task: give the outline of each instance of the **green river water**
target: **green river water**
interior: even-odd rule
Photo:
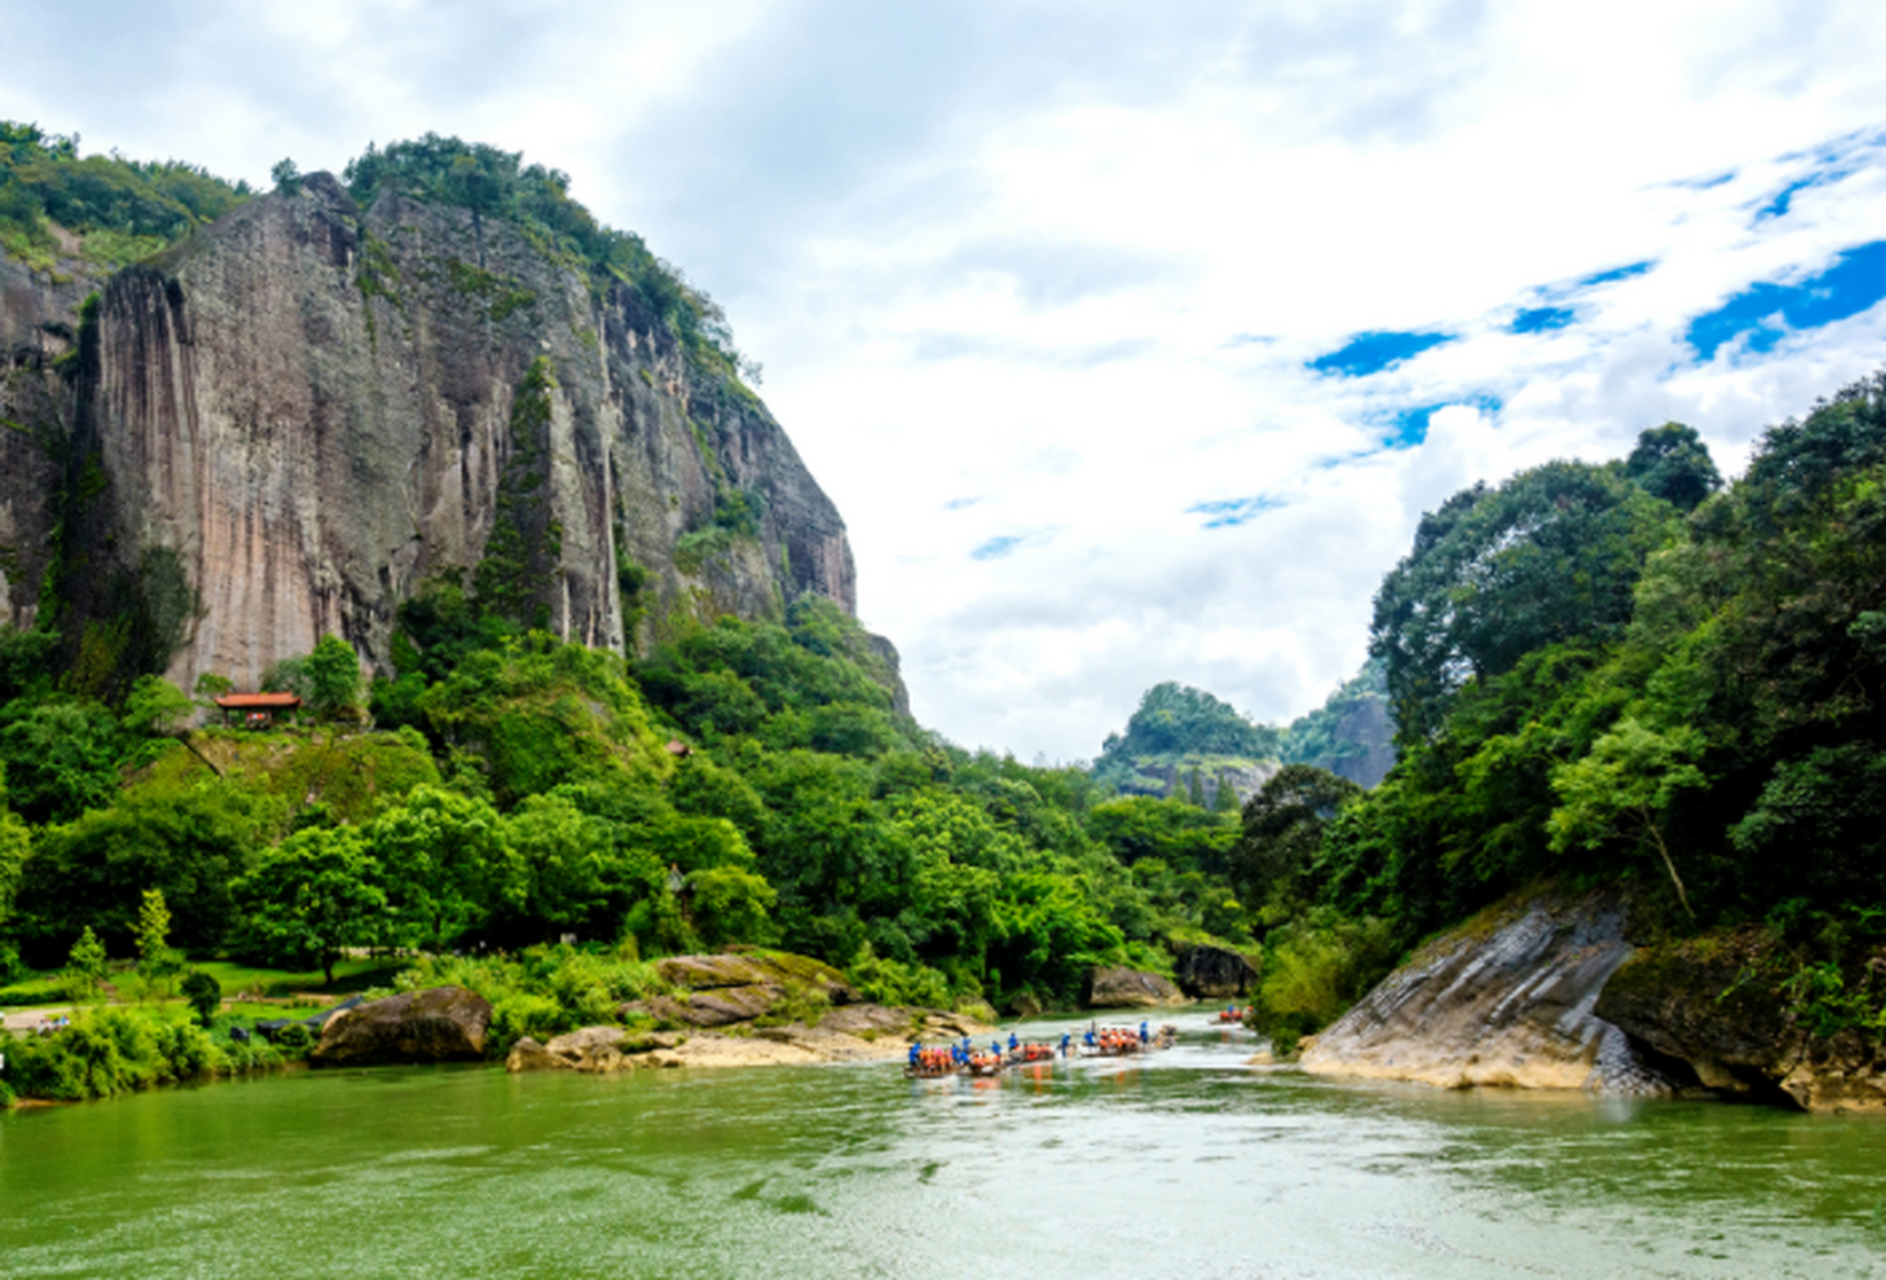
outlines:
[[[1886,1277],[1886,1122],[1727,1106],[1346,1083],[1244,1065],[1253,1045],[1189,1012],[1180,1046],[1140,1064],[1082,1062],[997,1081],[906,1082],[894,1064],[591,1076],[462,1068],[305,1072],[0,1117],[0,1275],[114,1277],[948,1277],[1016,1271],[1071,1277]]]

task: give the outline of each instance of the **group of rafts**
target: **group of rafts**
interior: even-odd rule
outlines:
[[[1177,1027],[1167,1024],[1154,1031],[1143,1021],[1138,1028],[1089,1026],[1076,1043],[1072,1032],[1062,1034],[1059,1043],[1023,1042],[1012,1032],[1005,1046],[998,1037],[985,1052],[974,1046],[969,1038],[943,1046],[925,1047],[920,1041],[911,1046],[904,1074],[912,1078],[940,1078],[952,1076],[992,1076],[1011,1068],[1045,1064],[1076,1057],[1123,1057],[1170,1048],[1176,1039]]]

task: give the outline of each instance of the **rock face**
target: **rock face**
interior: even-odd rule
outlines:
[[[1116,966],[1093,969],[1088,977],[1085,1003],[1092,1008],[1154,1008],[1186,1004],[1187,1000],[1184,994],[1170,982],[1158,975]]]
[[[657,971],[664,981],[679,989],[675,996],[656,996],[622,1006],[623,1013],[643,1013],[665,1023],[707,1029],[723,1027],[758,1019],[796,998],[815,997],[834,1007],[857,1003],[861,998],[837,970],[808,958],[784,953],[751,953],[670,957],[658,963]]]
[[[1220,948],[1198,945],[1184,945],[1178,948],[1175,971],[1178,986],[1185,995],[1193,999],[1212,999],[1244,995],[1255,988],[1259,975],[1249,960],[1241,954]]]
[[[1578,1089],[1641,1095],[1668,1094],[1686,1081],[1668,1073],[1624,1033],[1593,1010],[1606,983],[1634,951],[1625,936],[1625,907],[1618,899],[1603,895],[1567,900],[1548,895],[1489,915],[1431,943],[1322,1033],[1305,1043],[1301,1066],[1313,1073],[1408,1080],[1448,1087],[1483,1085]]]
[[[1812,1110],[1886,1110],[1886,1057],[1878,1040],[1850,1029],[1819,1039],[1798,1026],[1780,984],[1789,968],[1774,943],[1757,929],[1737,933],[1639,953],[1617,971],[1597,1002],[1597,1012],[1658,1053],[1683,1061],[1704,1086],[1721,1094],[1759,1102],[1782,1103]]]
[[[603,648],[646,642],[673,613],[771,618],[804,595],[855,609],[854,570],[843,522],[765,406],[732,379],[705,371],[628,285],[595,293],[584,276],[535,247],[513,227],[387,193],[362,210],[330,175],[312,175],[296,195],[262,195],[155,258],[112,275],[85,319],[78,304],[98,280],[70,281],[0,261],[0,350],[10,371],[0,415],[0,621],[30,623],[54,549],[85,570],[62,580],[77,625],[130,619],[129,632],[169,659],[168,677],[187,690],[204,671],[252,688],[267,667],[334,632],[353,643],[370,666],[385,668],[395,607],[432,574],[476,570],[495,544],[516,549],[509,585],[555,635]],[[714,522],[732,501],[758,520]],[[894,650],[877,654],[894,674]]]
[[[319,1067],[482,1060],[492,1008],[484,998],[459,987],[450,986],[369,1002],[330,1019],[311,1058]]]
[[[1304,1042],[1302,1066],[1313,1073],[1412,1080],[1448,1087],[1483,1085],[1584,1089],[1608,1093],[1710,1095],[1812,1110],[1886,1110],[1886,1055],[1879,1038],[1850,1029],[1821,1038],[1802,1026],[1785,983],[1797,964],[1760,928],[1714,933],[1684,942],[1639,949],[1628,939],[1628,902],[1605,892],[1572,899],[1550,891],[1490,912],[1430,944],[1321,1034]]]

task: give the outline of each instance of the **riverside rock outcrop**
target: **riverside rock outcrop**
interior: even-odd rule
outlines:
[[[674,994],[653,996],[621,1006],[623,1015],[644,1014],[664,1023],[706,1029],[725,1027],[757,1019],[794,1001],[809,999],[830,1007],[856,1004],[862,999],[835,968],[809,958],[781,953],[754,953],[674,956],[657,963],[659,977],[676,989]]]
[[[311,1059],[316,1066],[352,1066],[482,1060],[493,1007],[482,997],[460,987],[448,986],[376,1000],[337,1014],[326,1023]]]
[[[1198,944],[1180,944],[1175,947],[1176,955],[1174,970],[1178,986],[1185,995],[1193,999],[1211,999],[1243,995],[1255,988],[1260,976],[1248,958],[1234,951]]]
[[[1451,1088],[1485,1085],[1589,1090],[1632,1095],[1666,1095],[1691,1082],[1670,1072],[1638,1043],[1594,1011],[1606,982],[1631,955],[1624,902],[1604,894],[1569,899],[1549,894],[1496,909],[1427,945],[1326,1030],[1304,1043],[1300,1064],[1311,1073],[1416,1081]]]
[[[158,256],[108,277],[95,304],[79,305],[99,281],[0,262],[0,340],[10,377],[0,414],[0,621],[30,625],[50,569],[74,627],[148,646],[185,690],[207,671],[253,688],[266,668],[332,632],[352,642],[370,667],[387,668],[394,610],[432,575],[475,572],[495,543],[525,548],[511,581],[543,628],[568,640],[623,651],[676,614],[770,618],[807,595],[855,610],[854,568],[843,522],[765,406],[734,378],[699,362],[631,286],[601,288],[507,223],[385,192],[364,210],[331,175],[314,174],[295,193],[257,197]],[[895,652],[881,643],[874,653],[895,687]]]
[[[1771,937],[1757,927],[1639,952],[1618,970],[1597,1001],[1596,1011],[1652,1050],[1685,1063],[1704,1087],[1725,1096],[1815,1110],[1886,1110],[1886,1044],[1854,1027],[1817,1037],[1801,1025],[1783,985],[1792,969]],[[1877,959],[1875,969],[1886,970],[1886,959]]]
[[[1169,981],[1159,975],[1119,966],[1096,967],[1087,975],[1084,1004],[1093,1008],[1154,1008],[1182,1005],[1188,1002],[1186,996]]]

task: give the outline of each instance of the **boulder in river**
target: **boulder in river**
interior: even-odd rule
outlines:
[[[1088,977],[1085,1003],[1092,1008],[1154,1008],[1186,1004],[1187,1000],[1183,993],[1169,981],[1159,975],[1119,966],[1109,966],[1092,969]]]
[[[373,1001],[347,1011],[327,1021],[311,1059],[318,1066],[336,1066],[481,1060],[492,1011],[489,1001],[463,988],[450,986]]]
[[[1211,999],[1242,996],[1255,988],[1259,977],[1257,970],[1245,956],[1234,951],[1206,945],[1180,944],[1174,969],[1177,985],[1188,996],[1194,999]]]

